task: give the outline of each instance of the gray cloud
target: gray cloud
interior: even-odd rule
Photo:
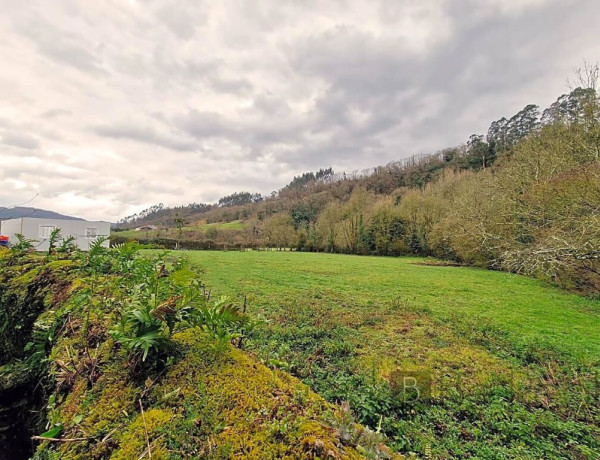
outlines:
[[[237,136],[235,124],[235,121],[226,119],[218,113],[205,111],[198,111],[193,109],[184,114],[177,115],[174,120],[174,125],[181,130],[194,137],[200,139],[204,139],[214,137],[222,137],[226,138],[230,136],[234,137]]]
[[[184,40],[190,40],[195,34],[198,27],[206,23],[206,13],[201,2],[184,2],[178,5],[166,4],[158,9],[156,15],[157,20],[162,23],[178,38]]]
[[[53,118],[72,115],[72,112],[68,110],[57,108],[56,109],[52,109],[44,111],[41,115],[41,117],[48,118]]]
[[[127,139],[136,141],[147,144],[160,146],[168,150],[183,151],[192,151],[197,148],[196,144],[167,135],[159,133],[157,130],[147,125],[138,125],[128,122],[122,123],[115,123],[107,125],[101,125],[93,128],[93,132],[100,136],[116,139]]]
[[[29,38],[36,46],[42,55],[56,62],[57,64],[71,66],[83,72],[92,74],[103,73],[101,58],[101,54],[94,49],[93,45],[87,42],[83,36],[72,32],[67,29],[61,29],[43,19],[39,15],[35,14],[26,23],[19,27],[23,36]]]
[[[37,149],[39,146],[39,141],[32,136],[25,133],[10,132],[6,132],[1,135],[0,142],[3,144],[29,150]]]
[[[40,1],[16,3],[0,0],[0,58],[6,65],[0,78],[0,139],[5,167],[0,171],[0,206],[15,203],[39,193],[34,205],[91,218],[115,219],[157,202],[175,205],[193,201],[212,201],[239,188],[269,193],[300,172],[330,166],[347,172],[464,142],[472,132],[484,132],[492,120],[513,114],[528,103],[549,104],[565,90],[565,80],[584,59],[594,62],[600,59],[600,44],[595,36],[600,14],[594,2],[583,0],[429,0],[421,2],[401,0],[318,2],[212,2],[182,1],[175,6],[165,1],[88,2],[69,0],[56,6]]]

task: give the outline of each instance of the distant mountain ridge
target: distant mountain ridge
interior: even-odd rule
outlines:
[[[76,217],[65,215],[52,211],[29,207],[14,207],[8,208],[0,206],[0,220],[5,220],[24,217],[47,218],[65,220],[84,220],[84,219]]]

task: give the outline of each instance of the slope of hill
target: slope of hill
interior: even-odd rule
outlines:
[[[26,217],[47,218],[65,220],[83,220],[83,219],[76,217],[65,215],[52,211],[29,207],[0,207],[0,220],[6,220],[16,218]]]

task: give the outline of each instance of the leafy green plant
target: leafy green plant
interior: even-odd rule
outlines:
[[[130,351],[134,354],[140,354],[144,362],[151,350],[158,352],[166,350],[170,342],[170,335],[165,332],[166,324],[160,317],[154,314],[152,305],[144,301],[143,297],[139,293],[133,296],[128,307],[117,324],[116,327],[109,331],[110,335],[126,349]]]
[[[109,332],[122,346],[134,355],[139,355],[144,362],[152,352],[159,353],[166,351],[169,347],[172,335],[178,331],[191,327],[198,327],[223,343],[230,341],[241,347],[242,339],[255,327],[256,321],[251,321],[242,308],[234,304],[226,297],[211,299],[194,271],[190,270],[185,259],[179,258],[173,261],[168,269],[164,261],[165,253],[152,257],[142,257],[136,256],[139,246],[127,243],[111,250],[112,258],[112,269],[124,273],[125,277],[121,279],[121,289],[126,291],[118,322]],[[89,254],[90,266],[94,266],[96,259],[103,252],[98,250],[97,254]]]
[[[93,275],[106,272],[109,267],[110,256],[108,249],[104,247],[104,243],[109,239],[106,237],[99,237],[90,243],[89,250],[86,252],[80,252],[81,257],[84,259],[84,267]]]
[[[206,301],[202,306],[201,304],[194,316],[195,324],[215,337],[222,341],[232,340],[241,337],[244,326],[248,324],[249,318],[245,315],[240,307],[232,303],[227,296],[223,296],[212,301]]]
[[[60,233],[61,229],[57,227],[52,230],[50,234],[48,242],[49,242],[48,255],[51,255],[56,246],[57,242],[59,241],[61,237]]]
[[[75,237],[71,236],[70,236],[61,241],[60,245],[58,245],[56,249],[57,253],[68,254],[72,253],[73,252],[77,249],[77,247],[75,243]]]
[[[45,366],[48,351],[51,347],[55,339],[58,323],[53,317],[52,321],[35,321],[31,337],[31,341],[26,344],[24,350],[28,355],[25,361],[28,369],[31,372],[39,372]]]
[[[17,234],[15,235],[17,239],[17,243],[12,246],[11,248],[14,252],[19,253],[26,252],[34,249],[34,244],[33,246],[34,241],[26,238],[23,234]]]
[[[55,438],[59,436],[64,429],[63,424],[59,424],[54,426],[45,432],[40,435],[40,437],[45,438]]]
[[[330,422],[335,429],[337,429],[341,439],[345,444],[353,446],[367,458],[375,460],[381,460],[391,458],[390,452],[385,445],[385,437],[381,432],[381,417],[377,430],[375,431],[357,424],[352,414],[350,406],[347,402],[343,402],[338,409],[331,415]]]

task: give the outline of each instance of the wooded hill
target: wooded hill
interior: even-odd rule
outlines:
[[[149,224],[159,225],[158,229],[137,239],[154,239],[165,245],[214,248],[255,247],[295,248],[299,250],[384,255],[414,254],[444,258],[467,264],[522,273],[551,280],[563,286],[595,294],[600,290],[600,124],[600,103],[597,92],[598,66],[591,66],[578,73],[578,85],[542,112],[537,105],[528,105],[514,116],[493,121],[485,135],[471,135],[465,144],[428,155],[416,156],[353,174],[336,173],[330,168],[301,175],[270,197],[243,192],[224,197],[215,205],[195,204],[170,209],[159,205],[123,220],[120,227],[129,228]],[[236,221],[235,229],[220,224]]]

